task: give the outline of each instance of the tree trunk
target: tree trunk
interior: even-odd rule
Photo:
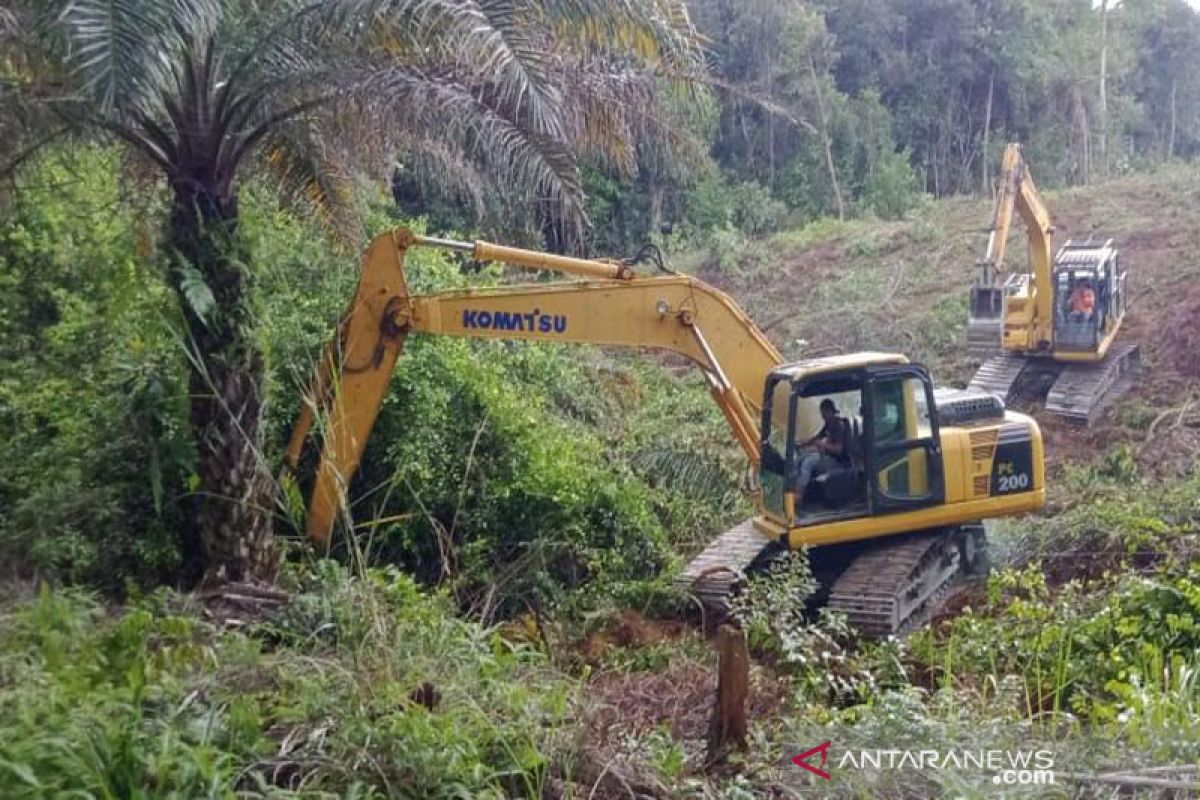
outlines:
[[[1090,183],[1092,161],[1091,156],[1091,139],[1090,124],[1081,90],[1077,86],[1072,93],[1072,98],[1079,136],[1079,150],[1080,166],[1079,183],[1086,185]]]
[[[714,761],[722,757],[731,744],[745,750],[747,743],[747,701],[749,690],[749,656],[746,638],[743,630],[728,624],[722,624],[718,630],[717,647],[719,654],[717,698],[710,721],[707,752],[709,761]]]
[[[829,117],[814,60],[811,54],[808,59],[808,65],[817,107],[822,141],[826,165],[829,175],[837,209],[839,220],[843,220],[845,216],[845,206],[833,157]]]
[[[1105,178],[1109,173],[1109,168],[1107,142],[1108,135],[1107,92],[1107,32],[1108,4],[1107,0],[1101,0],[1100,8],[1101,18],[1101,44],[1099,82],[1100,148],[1102,162]]]
[[[981,192],[984,197],[990,197],[992,193],[990,187],[991,166],[988,156],[989,137],[993,106],[995,69],[993,68],[989,77],[989,85],[985,110],[985,116],[982,140],[981,177]]]
[[[773,188],[775,184],[776,156],[775,141],[775,113],[766,113],[766,128],[768,171],[767,184],[768,188]],[[773,87],[773,65],[769,48],[764,47],[766,97],[770,102],[775,103]]]
[[[206,564],[204,583],[274,581],[278,557],[272,534],[273,479],[263,457],[263,357],[252,337],[244,254],[238,235],[236,197],[207,188],[201,180],[176,186],[168,236],[172,257],[172,282],[178,292],[189,338],[190,374],[190,421],[197,448],[201,501],[199,525]],[[211,303],[205,297],[204,286],[211,292]]]
[[[664,194],[664,187],[653,175],[649,180],[648,188],[649,204],[650,225],[649,234],[659,234],[662,223],[662,218]]]
[[[1172,159],[1174,155],[1176,132],[1177,106],[1177,79],[1173,78],[1171,86],[1170,101],[1169,131],[1167,141],[1167,158]]]

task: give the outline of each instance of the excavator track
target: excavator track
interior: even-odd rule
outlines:
[[[1064,366],[1047,395],[1046,404],[1047,411],[1072,422],[1090,426],[1104,409],[1131,386],[1134,378],[1140,369],[1140,351],[1137,344],[1128,343],[1113,346],[1103,361],[1088,363],[1073,363]]]
[[[990,358],[981,365],[969,383],[968,390],[979,391],[996,395],[1008,404],[1013,398],[1014,390],[1022,373],[1029,363],[1028,359],[1013,354],[1004,354]]]
[[[878,540],[861,552],[831,585],[827,605],[846,614],[851,626],[862,636],[900,635],[928,622],[951,596],[964,586],[966,576],[986,570],[986,549],[983,525],[975,524]],[[741,588],[747,576],[783,550],[782,546],[757,532],[749,519],[723,534],[690,563],[675,581],[677,586],[700,601],[707,612],[722,620],[729,614],[731,597]]]
[[[676,579],[676,587],[697,598],[708,612],[722,619],[729,614],[731,596],[745,580],[747,574],[757,562],[766,558],[783,547],[754,529],[752,519],[747,519],[724,533],[689,563]]]
[[[832,586],[827,606],[845,614],[852,628],[862,635],[879,637],[903,634],[928,622],[951,596],[966,585],[966,575],[985,563],[983,529],[981,525],[970,525],[901,537],[891,541],[883,541],[858,556]]]

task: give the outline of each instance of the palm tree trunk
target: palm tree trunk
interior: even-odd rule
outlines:
[[[251,334],[251,319],[246,294],[245,260],[238,234],[236,197],[208,189],[199,182],[176,186],[168,236],[173,257],[172,282],[178,291],[190,342],[190,421],[198,451],[198,468],[202,498],[199,526],[206,561],[205,582],[244,581],[273,581],[278,561],[272,533],[273,480],[263,458],[263,358]],[[213,296],[211,304],[197,301],[196,286],[201,279]]]

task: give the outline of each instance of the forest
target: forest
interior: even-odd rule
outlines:
[[[1182,0],[139,0],[0,0],[0,797],[720,798],[1183,797],[1200,793],[1200,229],[1200,11]],[[899,352],[928,367],[939,386],[965,386],[974,367],[966,346],[968,292],[987,239],[1002,150],[1020,142],[1061,237],[1113,236],[1130,271],[1131,309],[1121,336],[1140,345],[1145,371],[1093,428],[1070,427],[1029,406],[1046,442],[1046,508],[988,524],[991,572],[929,623],[903,637],[862,637],[837,613],[811,611],[818,582],[802,549],[751,579],[734,608],[750,652],[747,738],[719,753],[708,744],[718,671],[714,626],[673,581],[709,541],[755,512],[743,489],[746,459],[702,375],[671,355],[590,345],[411,336],[389,383],[329,548],[304,536],[315,454],[293,475],[283,457],[313,375],[355,291],[367,242],[397,225],[436,238],[491,241],[584,258],[631,257],[653,244],[667,268],[725,291],[755,320],[785,361],[861,351]],[[988,770],[843,768],[842,754],[868,750],[1051,752],[1055,782],[1001,787]],[[501,288],[539,278],[444,250],[412,248],[404,266],[414,293]],[[831,740],[832,781],[792,765],[794,755]],[[1015,231],[1009,263],[1025,267],[1024,237]]]

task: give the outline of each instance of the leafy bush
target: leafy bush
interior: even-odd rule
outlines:
[[[1024,570],[1003,570],[990,578],[987,605],[952,620],[946,634],[937,641],[926,631],[918,648],[933,659],[933,649],[954,652],[955,672],[988,676],[987,685],[997,685],[1011,675],[1019,676],[1025,688],[1020,710],[1032,716],[1045,711],[1068,712],[1093,721],[1130,720],[1156,705],[1154,696],[1144,693],[1148,686],[1170,691],[1177,680],[1189,686],[1200,663],[1200,571],[1174,577],[1123,576],[1112,580],[1102,593],[1073,582],[1052,594],[1038,565]],[[1200,721],[1200,710],[1194,702],[1179,707],[1183,721]]]
[[[787,210],[785,205],[770,194],[769,190],[756,182],[750,181],[740,183],[733,187],[732,195],[733,213],[733,224],[740,230],[751,235],[761,235],[777,231],[784,220]]]
[[[766,570],[752,576],[743,592],[733,598],[733,614],[746,633],[749,644],[756,651],[775,659],[784,672],[793,676],[797,701],[840,702],[866,699],[876,688],[874,661],[878,653],[877,648],[867,648],[856,654],[850,646],[851,633],[844,617],[824,607],[813,618],[807,604],[818,587],[809,565],[806,552],[786,551],[773,558]]]
[[[685,196],[685,211],[687,223],[695,239],[703,240],[706,235],[732,230],[749,235],[760,235],[776,231],[785,220],[787,208],[782,202],[774,198],[768,189],[755,181],[733,183],[725,176],[719,173],[697,183]]]
[[[152,260],[137,253],[145,231],[135,210],[122,204],[115,154],[89,147],[72,158],[48,157],[25,176],[32,188],[16,196],[0,223],[0,358],[5,364],[0,382],[0,540],[2,559],[17,569],[36,569],[49,576],[119,589],[126,579],[150,585],[172,577],[180,565],[180,537],[189,531],[190,502],[186,492],[193,457],[185,426],[184,346],[172,330],[175,308]]]
[[[920,203],[923,197],[919,178],[913,169],[908,155],[902,152],[886,151],[880,157],[874,168],[865,178],[859,202],[862,208],[883,219],[893,219],[901,217]]]
[[[647,577],[663,564],[665,539],[644,487],[627,471],[607,463],[600,443],[577,428],[554,418],[536,386],[513,379],[521,364],[544,356],[529,348],[439,340],[413,340],[378,422],[358,479],[361,493],[376,491],[371,510],[359,518],[397,519],[374,530],[375,557],[404,564],[427,580],[450,577],[463,601],[485,603],[487,613],[523,610],[526,603],[561,600],[561,592],[593,579],[613,581]],[[589,387],[580,377],[558,372],[560,378],[576,377],[580,392]]]
[[[321,562],[313,573],[292,579],[302,591],[272,620],[239,630],[215,630],[171,594],[157,594],[131,606],[115,619],[85,593],[43,591],[39,597],[0,608],[0,795],[11,798],[79,795],[109,797],[470,797],[539,796],[551,767],[558,732],[570,708],[573,686],[551,670],[536,651],[504,644],[493,632],[454,618],[444,598],[423,596],[406,576],[376,571],[357,581],[331,562]]]
[[[685,216],[690,226],[699,232],[703,232],[726,228],[734,224],[734,210],[731,189],[723,175],[717,173],[701,181],[685,195]]]

